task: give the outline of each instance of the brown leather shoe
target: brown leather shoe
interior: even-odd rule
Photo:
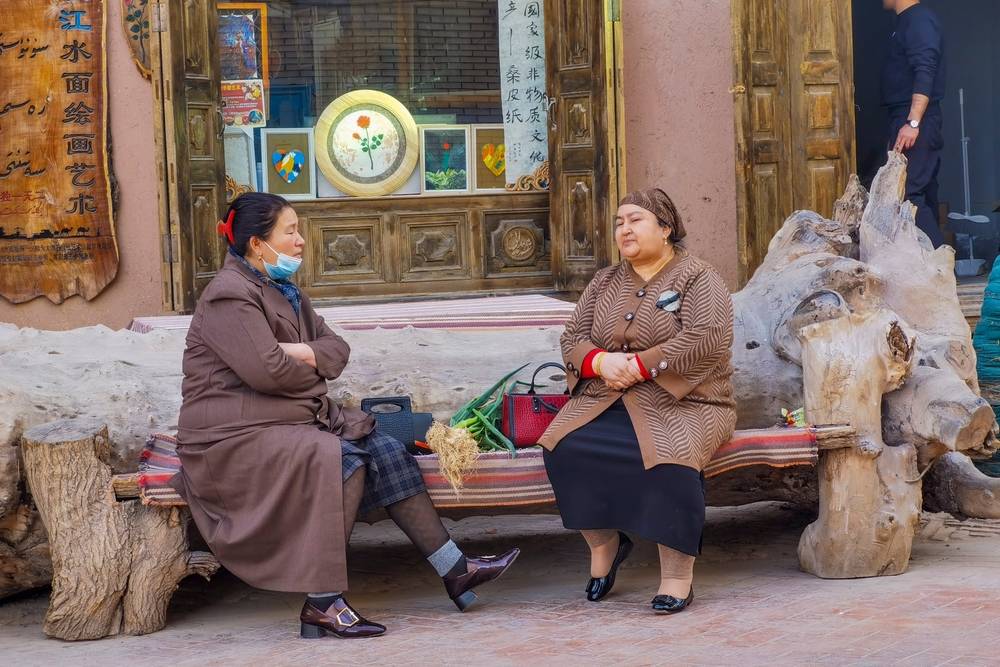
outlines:
[[[385,633],[386,626],[366,620],[354,611],[343,597],[338,597],[325,612],[313,606],[307,598],[300,614],[301,627],[299,635],[303,638],[313,639],[323,637],[330,633],[341,638],[361,638],[378,636]]]
[[[472,589],[482,584],[495,579],[502,575],[513,563],[520,553],[520,548],[514,548],[499,556],[467,557],[467,572],[456,576],[446,575],[443,579],[448,595],[460,611],[464,611],[479,598]]]

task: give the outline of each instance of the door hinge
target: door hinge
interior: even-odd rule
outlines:
[[[621,0],[607,0],[608,4],[608,13],[609,21],[613,23],[620,22],[621,6]]]
[[[151,31],[155,33],[161,33],[166,32],[166,23],[164,20],[164,5],[157,3],[152,5],[151,10]]]

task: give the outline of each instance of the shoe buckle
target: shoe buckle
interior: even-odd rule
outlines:
[[[350,607],[345,607],[337,612],[337,613],[334,617],[339,624],[346,627],[352,627],[361,621],[360,619]],[[345,614],[349,616],[350,622],[347,622],[342,618]]]

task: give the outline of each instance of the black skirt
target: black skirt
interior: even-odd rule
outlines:
[[[698,471],[684,465],[660,464],[648,470],[644,468],[636,434],[624,404],[619,400],[593,421],[569,434],[552,450],[544,453],[545,465],[565,528],[577,530],[615,529],[631,533],[692,556],[699,555],[705,516],[704,476]]]

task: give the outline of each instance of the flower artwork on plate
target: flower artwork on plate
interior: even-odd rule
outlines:
[[[372,170],[374,171],[375,166],[373,154],[381,145],[385,136],[384,132],[373,135],[369,132],[371,125],[371,117],[364,115],[360,115],[356,121],[358,126],[364,133],[363,137],[357,132],[353,133],[352,137],[359,142],[362,152],[368,155]]]
[[[446,192],[464,192],[469,190],[468,165],[468,128],[463,126],[450,126],[446,127],[422,127],[423,139],[423,186],[425,192],[439,193]]]
[[[356,196],[379,196],[392,193],[406,182],[415,167],[419,156],[416,127],[405,107],[393,98],[377,91],[356,91],[342,96],[329,105],[320,118],[316,125],[317,161],[324,174],[333,185],[345,193]]]

